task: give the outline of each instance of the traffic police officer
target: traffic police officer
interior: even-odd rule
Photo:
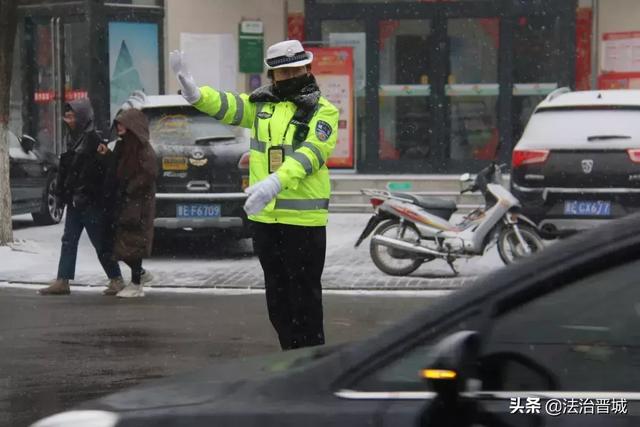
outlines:
[[[248,195],[244,208],[252,225],[254,247],[263,268],[269,317],[277,333],[283,350],[324,344],[321,277],[324,266],[326,247],[326,229],[330,191],[330,178],[326,162],[336,145],[339,111],[322,96],[309,67],[314,57],[296,40],[287,40],[268,47],[265,63],[272,82],[248,95],[219,91],[207,86],[198,88],[180,51],[173,51],[170,57],[171,66],[181,86],[183,97],[198,109],[225,123],[252,129],[250,152],[250,186],[245,190]]]

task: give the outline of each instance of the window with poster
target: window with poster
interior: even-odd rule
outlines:
[[[614,33],[605,33],[602,37],[602,70],[598,80],[598,87],[601,89],[640,89],[640,32],[616,32]]]
[[[354,91],[354,82],[353,47],[310,47],[309,49],[314,55],[313,71],[323,96],[333,104],[339,111],[338,136],[337,143],[332,155],[327,161],[327,165],[332,168],[344,168],[349,169],[354,167],[354,146],[353,141],[354,133],[353,129],[354,107],[353,97]]]
[[[111,107],[122,97],[122,93],[132,89],[142,89],[153,95],[163,92],[162,42],[163,38],[164,0],[134,0],[107,2],[68,2],[48,0],[44,2],[38,1],[24,1],[20,10],[20,19],[18,31],[22,65],[24,71],[20,85],[23,92],[23,131],[37,138],[43,148],[59,155],[64,149],[63,141],[65,129],[62,123],[62,111],[64,102],[80,98],[90,97],[95,111],[95,121],[97,128],[103,132],[108,131],[111,117]],[[115,97],[110,99],[111,88]]]
[[[148,95],[159,95],[159,68],[158,24],[142,22],[109,22],[109,67],[110,89],[110,109],[111,119],[114,118],[120,106],[135,90],[141,90]]]

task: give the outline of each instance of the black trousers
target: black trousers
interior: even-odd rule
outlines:
[[[131,271],[131,283],[138,285],[141,283],[141,277],[143,272],[142,263],[142,259],[135,259],[133,260],[125,260],[124,262],[130,267]]]
[[[264,273],[267,305],[270,320],[278,335],[282,350],[320,345],[324,344],[322,296],[321,278],[324,266],[326,247],[326,227],[310,227],[279,224],[268,224],[252,222],[254,249],[258,256]]]

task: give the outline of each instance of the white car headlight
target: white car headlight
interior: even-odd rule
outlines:
[[[31,425],[31,427],[113,427],[117,424],[118,418],[117,414],[111,412],[94,410],[79,410],[60,413],[43,419]]]

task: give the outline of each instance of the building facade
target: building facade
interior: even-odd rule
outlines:
[[[230,50],[234,62],[238,61],[237,42],[238,26],[241,21],[246,20],[262,21],[264,30],[263,37],[264,48],[286,38],[287,28],[288,2],[283,0],[238,1],[221,0],[166,0],[166,43],[168,52],[181,48],[181,35],[186,33],[195,34],[222,34],[233,35],[234,49]],[[167,60],[165,72],[167,93],[176,93],[179,85],[171,72]],[[248,78],[246,74],[237,72],[234,90],[241,91],[249,90]],[[260,83],[266,83],[266,74],[262,73]],[[210,73],[217,72],[214,66]]]
[[[339,33],[360,33],[365,42],[366,80],[357,94],[357,170],[369,173],[400,173],[443,174],[477,170],[489,161],[509,162],[512,147],[519,137],[533,107],[547,94],[556,88],[576,85],[576,32],[577,0],[461,0],[439,1],[307,0],[305,6],[305,38],[331,45],[333,40],[340,40]]]
[[[265,47],[289,36],[303,39],[307,46],[353,46],[355,63],[354,116],[355,173],[390,173],[451,174],[479,169],[490,161],[509,162],[511,153],[534,107],[552,90],[565,86],[580,89],[596,87],[607,72],[601,41],[609,33],[640,31],[640,1],[627,0],[268,0],[235,2],[226,0],[64,0],[21,0],[19,33],[17,38],[12,87],[12,129],[36,136],[42,145],[58,153],[62,150],[61,110],[65,101],[88,95],[93,101],[99,128],[106,132],[117,107],[136,88],[151,94],[174,93],[178,88],[168,66],[168,51],[182,47],[185,35],[227,35],[234,49],[224,50],[230,61],[238,62],[238,24],[245,20],[261,20]],[[264,72],[256,77],[236,72],[229,89],[247,92],[253,84],[267,82]],[[626,80],[629,87],[640,84],[640,77]],[[211,75],[223,72],[212,67]]]

